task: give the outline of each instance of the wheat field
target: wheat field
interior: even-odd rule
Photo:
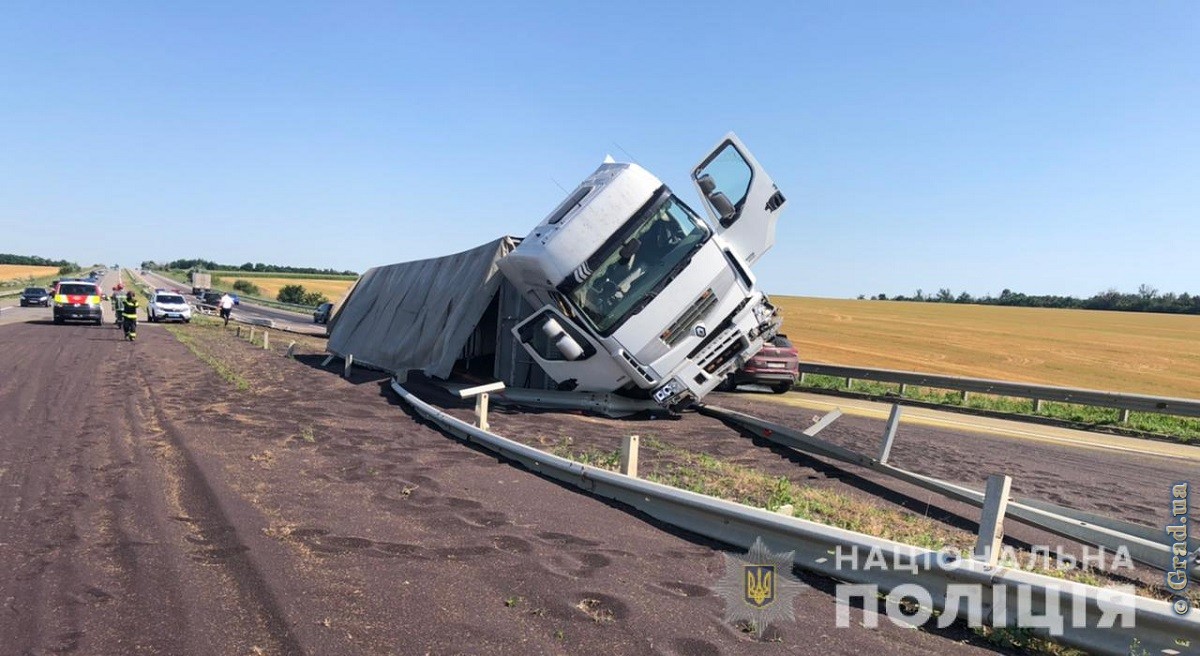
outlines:
[[[214,276],[213,283],[214,287],[233,289],[232,285],[239,279],[245,280],[258,286],[260,290],[259,296],[266,298],[275,299],[280,289],[287,285],[300,285],[308,292],[320,292],[333,301],[337,301],[356,281],[352,279],[328,279],[273,277],[250,277],[240,278],[233,276],[223,276],[219,278]]]
[[[803,361],[904,370],[1186,398],[1200,398],[1200,316],[926,303],[771,296],[784,318],[783,330],[795,344]]]
[[[58,267],[48,266],[14,265],[6,264],[0,264],[0,282],[27,278],[31,277],[38,278],[52,275],[58,272]]]

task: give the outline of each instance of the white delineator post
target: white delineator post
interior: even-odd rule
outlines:
[[[638,435],[627,435],[622,439],[620,466],[620,473],[636,478],[638,475],[638,452],[640,439]]]
[[[497,382],[463,389],[458,392],[459,396],[464,399],[472,397],[476,397],[476,406],[475,411],[477,420],[476,423],[477,427],[484,431],[489,431],[489,425],[487,419],[489,393],[502,391],[505,387],[504,382]]]
[[[988,479],[980,523],[979,533],[973,555],[976,560],[984,561],[990,566],[997,566],[1003,535],[1003,523],[1008,503],[1012,478],[1005,475],[991,475]]]
[[[898,404],[893,404],[886,426],[883,440],[878,458],[878,462],[882,464],[887,464],[891,449],[899,422],[901,414],[901,406]]]

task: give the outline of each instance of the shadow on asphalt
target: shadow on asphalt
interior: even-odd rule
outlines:
[[[327,366],[321,366],[328,355],[324,354],[306,354],[294,356],[296,361],[309,367],[329,374],[341,376],[344,369],[344,364],[341,358],[336,358]],[[348,380],[351,384],[356,385],[381,381],[390,381],[390,374],[379,370],[371,369],[355,364],[352,368],[351,375]]]

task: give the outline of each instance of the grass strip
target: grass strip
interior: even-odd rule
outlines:
[[[185,346],[199,359],[210,367],[224,380],[231,384],[239,391],[247,391],[252,387],[248,380],[205,349],[197,337],[197,331],[223,330],[220,322],[201,316],[195,316],[191,324],[171,325],[164,325],[165,329],[173,335],[179,342]]]
[[[1156,413],[1130,412],[1128,422],[1120,422],[1121,410],[1066,403],[1045,401],[1038,412],[1034,412],[1034,402],[1030,399],[971,393],[964,402],[962,393],[957,391],[907,385],[902,395],[899,384],[860,380],[854,380],[847,388],[845,378],[805,373],[804,382],[796,387],[801,390],[807,389],[828,390],[877,397],[903,398],[933,404],[976,409],[1000,413],[1044,417],[1096,427],[1109,427],[1137,431],[1167,437],[1186,444],[1200,439],[1200,420]]]

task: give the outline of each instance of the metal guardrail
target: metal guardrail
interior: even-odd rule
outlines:
[[[809,374],[919,386],[1031,399],[1035,401],[1051,401],[1110,408],[1126,411],[1146,412],[1189,417],[1200,417],[1200,400],[1150,396],[1104,391],[941,375],[884,369],[853,367],[801,362],[799,368],[802,375]]]
[[[951,586],[966,584],[980,589],[984,616],[991,625],[1015,625],[1019,608],[1024,608],[1035,618],[1057,619],[1063,628],[1056,640],[1100,654],[1128,654],[1135,643],[1150,654],[1175,653],[1200,639],[1200,609],[1181,617],[1174,614],[1167,602],[1115,593],[1100,588],[1003,567],[991,567],[979,561],[960,559],[949,562],[939,553],[693,493],[577,463],[479,429],[423,402],[393,379],[390,387],[422,416],[467,442],[478,444],[537,473],[607,499],[616,500],[668,524],[728,544],[748,549],[760,538],[774,549],[793,549],[795,566],[839,580],[876,586],[880,592],[903,592],[917,585],[929,592],[932,605],[945,614],[961,617],[967,614]],[[1132,615],[1132,625],[1112,621],[1115,607]],[[900,567],[871,567],[874,558]]]
[[[1163,530],[1033,499],[1014,497],[1007,504],[1007,516],[1027,524],[1084,544],[1093,545],[1115,553],[1123,548],[1136,561],[1163,571],[1172,561],[1172,550],[1165,540]],[[712,416],[745,429],[761,438],[781,446],[870,469],[881,474],[977,507],[984,506],[985,495],[979,491],[899,468],[817,438],[814,431],[798,431],[742,413],[710,405],[701,408],[699,413]],[[1200,562],[1189,567],[1192,580],[1200,580]]]

